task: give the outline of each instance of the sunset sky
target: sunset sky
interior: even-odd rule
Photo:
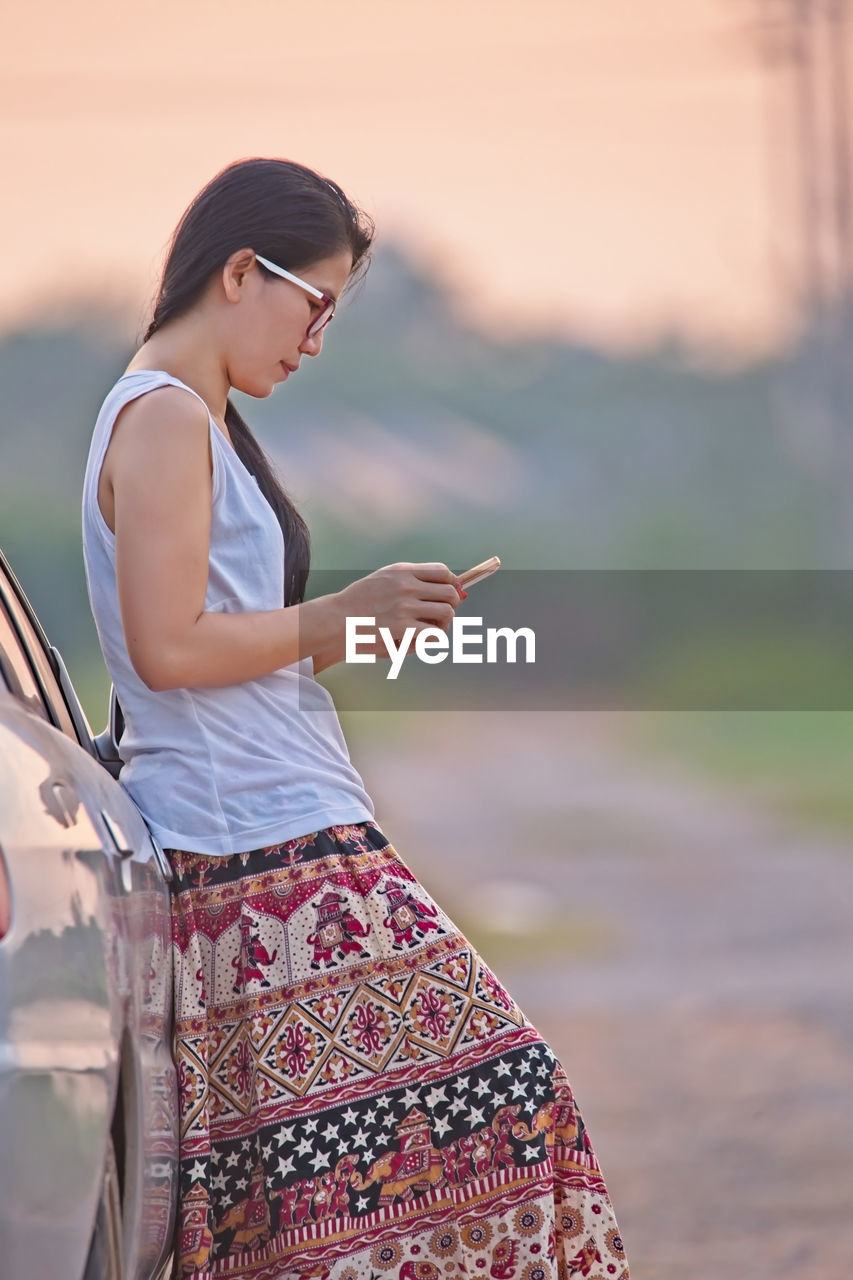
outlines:
[[[784,74],[762,67],[754,28],[755,0],[326,0],[316,5],[281,0],[149,0],[142,6],[90,0],[36,2],[6,7],[0,53],[4,264],[0,324],[7,326],[72,294],[130,300],[141,314],[153,291],[165,244],[183,208],[214,171],[241,155],[285,155],[313,165],[341,182],[375,216],[381,237],[398,238],[457,289],[463,306],[496,329],[547,325],[618,345],[669,330],[733,350],[759,348],[784,336],[793,322],[789,288],[797,257],[785,154],[772,155],[768,109],[784,89]]]

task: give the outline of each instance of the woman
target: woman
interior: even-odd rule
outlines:
[[[304,603],[309,551],[306,527],[229,397],[232,387],[263,398],[320,350],[338,298],[366,266],[373,229],[336,184],[291,161],[256,159],[229,165],[199,193],[176,228],[146,339],[103,405],[93,436],[84,485],[84,547],[88,587],[102,648],[125,715],[122,779],[173,866],[175,1047],[180,1093],[180,1201],[175,1276],[258,1280],[486,1275],[494,1277],[628,1277],[622,1245],[592,1148],[560,1064],[493,975],[409,871],[374,820],[373,806],[350,760],[331,700],[314,675],[343,657],[346,616],[371,616],[399,640],[408,625],[449,627],[462,592],[445,564],[390,565],[333,594]]]

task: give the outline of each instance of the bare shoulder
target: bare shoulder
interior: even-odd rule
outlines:
[[[209,418],[206,407],[194,394],[180,387],[166,385],[146,392],[125,405],[117,416],[112,432],[111,443],[121,440],[126,448],[133,449],[142,445],[150,446],[173,441],[178,445],[187,439],[196,445],[207,435]]]
[[[168,385],[150,390],[131,401],[121,409],[115,421],[105,457],[103,470],[111,481],[117,468],[136,467],[180,466],[200,457],[209,459],[209,419],[206,407],[193,393],[179,387]]]
[[[208,487],[213,468],[209,437],[209,420],[206,407],[194,394],[179,387],[168,385],[148,391],[124,406],[117,416],[98,477],[97,500],[106,525],[115,534],[116,485],[126,493],[145,487],[151,492],[156,488],[166,500],[171,485],[189,496],[190,487]]]

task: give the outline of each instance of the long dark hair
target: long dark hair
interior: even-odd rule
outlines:
[[[223,169],[200,191],[183,215],[172,237],[150,324],[143,337],[146,342],[165,324],[189,310],[202,296],[212,276],[222,268],[232,252],[248,247],[294,273],[345,248],[352,252],[353,266],[350,283],[367,267],[373,234],[372,220],[355,206],[335,182],[304,166],[288,160],[253,158],[235,162]],[[285,606],[303,600],[310,559],[310,542],[307,525],[278,480],[271,462],[229,397],[224,418],[236,451],[279,518],[285,541]]]

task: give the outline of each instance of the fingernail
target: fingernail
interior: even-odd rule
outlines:
[[[461,596],[463,600],[467,598],[468,594],[464,589],[460,589],[461,591]]]

